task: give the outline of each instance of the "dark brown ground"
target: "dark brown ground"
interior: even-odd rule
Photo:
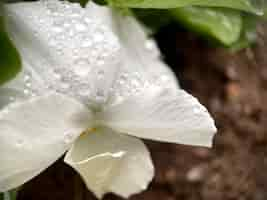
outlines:
[[[179,145],[163,144],[148,142],[156,167],[157,173],[154,181],[148,191],[130,198],[134,200],[262,200],[267,200],[267,66],[267,29],[262,26],[259,29],[259,40],[255,47],[244,50],[240,53],[232,54],[221,49],[210,48],[203,42],[190,35],[171,27],[164,28],[158,36],[160,45],[167,58],[167,60],[178,74],[183,87],[197,97],[208,108],[215,118],[219,132],[214,141],[214,148],[210,150],[203,148],[195,148]],[[20,200],[94,200],[93,196],[87,191],[79,178],[74,171],[59,161],[44,173],[26,185],[20,195]],[[115,196],[108,195],[105,200],[119,200]]]

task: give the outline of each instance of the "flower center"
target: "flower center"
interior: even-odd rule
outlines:
[[[97,127],[92,127],[94,128],[90,128],[83,132],[80,136],[81,138],[88,134],[92,134],[96,132],[98,129]]]

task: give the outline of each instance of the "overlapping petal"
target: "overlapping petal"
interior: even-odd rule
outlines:
[[[143,138],[175,143],[179,143],[189,145],[206,146],[210,147],[212,143],[212,139],[216,131],[216,128],[213,120],[204,106],[199,103],[197,99],[188,94],[182,90],[177,90],[176,94],[167,89],[151,87],[142,92],[123,101],[119,104],[113,106],[107,107],[100,117],[103,124],[119,132]]]
[[[129,72],[130,74],[139,73],[142,75],[145,80],[152,80],[164,85],[175,90],[178,88],[178,82],[174,74],[168,66],[164,63],[160,53],[155,42],[152,38],[148,36],[149,31],[132,16],[129,13],[128,15],[117,10],[110,9],[102,6],[98,6],[91,2],[89,2],[86,7],[87,11],[93,19],[101,19],[103,23],[107,25],[115,34],[118,38],[121,45],[122,51],[120,56],[121,60],[121,73]]]
[[[109,28],[99,19],[92,19],[85,9],[76,4],[54,0],[42,1],[34,2],[9,4],[4,7],[8,17],[6,21],[7,29],[11,38],[21,54],[23,61],[29,65],[40,77],[49,88],[76,98],[86,103],[102,103],[107,100],[109,91],[116,76],[119,67],[120,51],[120,45],[117,38]]]
[[[113,192],[123,197],[127,197],[145,189],[155,174],[149,153],[143,142],[129,135],[150,139],[186,144],[210,146],[212,137],[216,130],[212,119],[205,108],[194,98],[183,91],[179,90],[176,78],[169,68],[162,62],[154,41],[147,38],[143,27],[132,18],[118,14],[107,8],[102,8],[90,2],[85,10],[76,4],[72,4],[55,0],[30,3],[23,3],[11,4],[5,7],[7,14],[7,30],[22,56],[24,70],[17,79],[1,88],[0,107],[0,192],[16,187],[31,179],[49,166],[65,152],[76,139],[78,139],[65,158],[66,162],[79,172],[88,187],[100,198],[107,192]],[[97,105],[92,113],[85,104],[89,105]],[[89,131],[94,125],[103,127]],[[78,137],[84,130],[89,130],[83,135]],[[11,97],[17,101],[12,103]],[[120,101],[112,101],[114,97]],[[57,93],[49,91],[54,89]]]
[[[0,193],[19,186],[40,173],[59,158],[70,146],[75,139],[90,125],[91,119],[91,113],[87,110],[85,106],[74,100],[52,92],[41,97],[35,97],[30,100],[10,104],[0,111],[0,117],[0,175]]]
[[[68,153],[64,161],[77,170],[84,180],[88,188],[100,199],[105,193],[112,192],[126,198],[145,189],[152,179],[154,174],[154,170],[150,155],[147,149],[141,140],[131,137],[125,135],[121,135],[109,129],[104,128],[100,128],[94,131],[84,134],[77,140],[72,148]]]

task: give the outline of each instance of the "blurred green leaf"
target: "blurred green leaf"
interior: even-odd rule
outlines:
[[[266,0],[103,0],[105,1],[109,4],[113,6],[120,7],[141,8],[152,8],[165,9],[182,7],[191,6],[195,6],[216,7],[224,7],[237,9],[246,11],[261,15],[263,14],[263,9],[266,8]]]
[[[173,15],[172,17],[168,10],[158,9],[133,9],[133,12],[137,18],[141,21],[153,31],[151,32],[156,32],[162,27],[166,25],[167,25],[173,21]]]
[[[21,62],[19,54],[13,45],[7,34],[5,30],[3,15],[2,17],[3,11],[1,5],[0,6],[0,55],[0,85],[1,85],[15,77],[15,76],[21,69]]]
[[[68,0],[68,1],[72,2],[81,3],[79,4],[83,7],[87,6],[85,5],[91,0]]]
[[[186,7],[182,8],[178,8],[170,10],[171,14],[173,15],[176,20],[185,26],[190,30],[194,32],[198,33],[207,38],[213,38],[217,40],[226,46],[230,45],[238,40],[240,36],[242,28],[242,18],[240,12],[235,10],[223,8],[215,8],[193,7]]]
[[[17,198],[17,194],[18,190],[16,189],[3,193],[0,193],[0,200],[16,200]]]
[[[93,0],[94,2],[100,5],[106,5],[108,2],[105,0]]]
[[[257,37],[257,33],[256,28],[258,20],[259,21],[258,17],[256,17],[252,15],[244,15],[243,18],[243,27],[242,31],[241,36],[238,41],[237,41],[230,46],[229,48],[230,50],[235,52],[248,47],[252,44],[256,42]]]
[[[8,192],[10,197],[10,200],[16,200],[17,199],[18,189],[14,189]]]

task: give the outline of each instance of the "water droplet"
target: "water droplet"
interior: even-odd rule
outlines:
[[[10,102],[14,102],[15,101],[15,97],[11,96],[10,95],[9,100]]]
[[[26,96],[27,95],[31,92],[27,89],[24,89],[23,92]]]
[[[101,42],[105,39],[104,38],[103,34],[99,33],[96,33],[93,37],[94,41],[97,42]]]
[[[71,133],[67,132],[64,134],[64,143],[67,144],[71,143],[73,141],[74,137],[75,136]]]
[[[53,29],[54,32],[57,33],[62,33],[63,31],[63,29],[62,28],[58,26],[54,26]]]
[[[106,98],[105,94],[104,93],[104,92],[99,90],[99,92],[98,90],[95,96],[95,99],[96,103],[101,104],[103,104],[105,102]]]
[[[18,148],[20,148],[24,146],[25,144],[24,140],[22,139],[18,139],[16,142],[15,146]]]
[[[105,74],[104,70],[99,70],[97,73],[97,78],[100,79],[104,78],[104,74]]]
[[[53,75],[55,78],[55,79],[60,80],[61,79],[61,75],[57,73],[54,72]]]
[[[82,32],[87,30],[87,26],[85,24],[81,23],[77,23],[75,26],[75,27],[78,32]]]
[[[201,114],[201,109],[199,107],[195,107],[194,109],[193,107],[193,112],[198,115]]]
[[[90,18],[86,17],[85,16],[84,20],[86,23],[90,25],[92,22],[92,20]]]
[[[79,59],[75,61],[76,67],[75,65],[74,72],[79,76],[86,76],[90,73],[91,69],[90,67],[87,59]]]
[[[155,49],[155,45],[154,41],[149,39],[149,41],[148,39],[145,43],[145,48],[150,51]]]
[[[44,76],[45,76],[47,87],[61,93],[69,95],[78,98],[84,102],[89,100],[92,101],[102,99],[101,95],[94,95],[95,91],[88,86],[99,84],[97,83],[92,83],[93,78],[88,78],[93,69],[97,80],[94,81],[103,81],[104,73],[101,69],[105,63],[117,62],[117,59],[114,59],[120,49],[120,44],[118,39],[111,29],[104,24],[101,19],[92,18],[90,13],[78,4],[65,1],[51,0],[44,0],[39,3],[44,3],[46,12],[38,12],[32,11],[33,20],[35,20],[37,34],[42,35],[47,43],[52,53],[59,58],[57,65],[51,66],[52,70],[47,70],[47,63],[42,67]],[[30,94],[34,92],[31,88],[35,85],[31,82],[27,81],[25,83],[25,93]],[[41,18],[43,23],[38,23]]]
[[[91,39],[87,39],[83,42],[82,43],[82,47],[87,48],[85,47],[90,47],[94,44],[93,43]]]
[[[28,81],[25,85],[27,86],[25,87],[31,87],[31,83],[29,82]]]
[[[24,78],[25,83],[26,82],[30,80],[31,77],[29,75],[25,75]]]

